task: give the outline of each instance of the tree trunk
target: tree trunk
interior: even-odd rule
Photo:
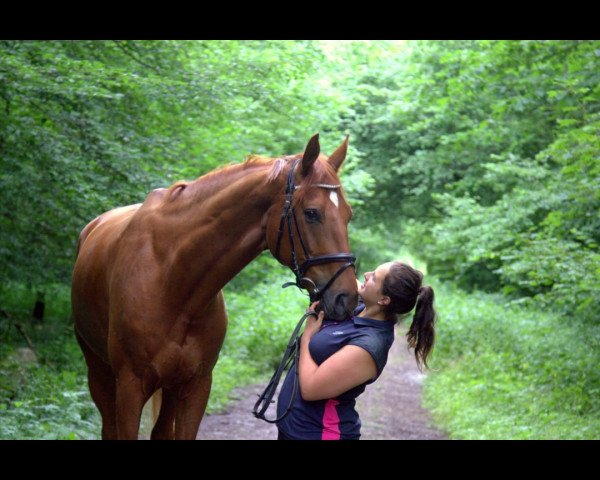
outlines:
[[[45,296],[44,292],[37,291],[37,298],[34,306],[33,313],[33,318],[39,322],[43,322],[45,306],[44,297]]]

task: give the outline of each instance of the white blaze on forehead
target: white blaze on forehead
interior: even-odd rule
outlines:
[[[329,197],[333,204],[337,207],[339,206],[338,196],[336,191],[331,191]]]

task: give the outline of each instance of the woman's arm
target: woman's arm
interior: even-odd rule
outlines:
[[[331,356],[319,366],[311,357],[308,346],[311,338],[320,328],[325,313],[321,312],[317,319],[313,316],[308,317],[306,327],[301,339],[299,366],[299,374],[300,392],[304,400],[311,401],[333,398],[375,377],[377,373],[375,362],[372,356],[363,348],[353,345],[347,345]]]

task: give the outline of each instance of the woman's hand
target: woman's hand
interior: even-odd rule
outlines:
[[[305,329],[304,330],[303,339],[309,340],[314,334],[318,332],[321,327],[324,316],[324,312],[322,311],[316,314],[315,310],[319,303],[318,301],[312,303],[310,307],[306,311],[306,313],[313,313],[308,317],[307,317]]]

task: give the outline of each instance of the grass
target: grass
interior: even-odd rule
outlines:
[[[600,433],[600,326],[580,323],[576,318],[567,318],[510,304],[501,296],[480,293],[468,294],[447,286],[436,286],[438,316],[437,342],[432,365],[438,371],[431,374],[426,382],[424,403],[432,412],[435,420],[455,439],[599,439]]]

